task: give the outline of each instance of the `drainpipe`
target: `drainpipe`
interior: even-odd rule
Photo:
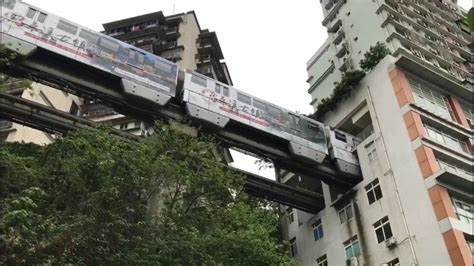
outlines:
[[[368,99],[371,106],[374,111],[374,116],[383,146],[383,150],[385,157],[386,162],[389,167],[388,171],[384,173],[385,176],[389,174],[392,178],[395,188],[396,195],[397,201],[402,218],[405,230],[409,244],[413,260],[413,265],[418,265],[418,261],[412,239],[409,229],[406,217],[399,193],[398,187],[392,168],[390,160],[387,153],[385,141],[383,135],[381,134],[381,130],[377,113],[373,104],[373,100],[372,95],[370,91],[370,87],[367,85],[367,90],[369,98]]]

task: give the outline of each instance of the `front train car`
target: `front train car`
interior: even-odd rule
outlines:
[[[10,49],[26,57],[45,50],[54,54],[71,59],[73,63],[82,63],[97,69],[111,74],[121,79],[122,90],[125,95],[132,95],[160,105],[165,105],[171,97],[175,97],[178,75],[178,68],[176,64],[150,53],[100,33],[91,30],[33,6],[17,0],[1,0],[1,44]]]
[[[250,127],[264,133],[273,135],[288,142],[290,151],[293,156],[320,163],[324,161],[328,154],[327,139],[323,124],[282,108],[240,91],[232,87],[209,78],[203,75],[193,72],[188,71],[185,75],[183,90],[183,99],[188,115],[192,118],[207,122],[216,126],[223,128],[232,120],[244,126]]]

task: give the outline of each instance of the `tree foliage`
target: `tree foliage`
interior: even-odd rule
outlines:
[[[374,68],[386,55],[390,54],[390,50],[388,49],[384,43],[378,42],[375,45],[370,47],[368,51],[364,54],[364,58],[361,60],[359,64],[362,70],[366,72],[368,72]]]
[[[265,202],[249,198],[242,190],[244,178],[231,172],[215,160],[212,150],[213,140],[206,138],[196,138],[172,131],[169,126],[158,124],[155,135],[139,143],[129,143],[118,140],[105,131],[74,133],[48,146],[41,147],[29,144],[1,144],[0,152],[0,263],[11,264],[91,264],[216,265],[266,265],[293,264],[292,259],[282,254],[282,247],[279,243],[278,218],[274,208],[262,208]]]
[[[335,86],[332,94],[328,97],[321,100],[317,106],[316,112],[308,116],[314,119],[320,120],[329,112],[335,110],[338,104],[350,97],[352,90],[356,88],[361,79],[365,77],[366,73],[372,70],[386,55],[390,54],[390,50],[386,47],[384,43],[377,42],[375,45],[370,47],[368,51],[364,54],[364,58],[358,63],[363,71],[357,70],[344,72],[340,82],[335,82]]]
[[[336,109],[337,105],[342,101],[350,97],[353,90],[357,86],[361,79],[365,76],[364,72],[358,70],[352,71],[344,72],[342,78],[340,82],[336,82],[334,89],[330,97],[322,99],[320,103],[317,106],[317,110],[314,114],[309,116],[310,117],[318,120],[322,118],[327,113]]]

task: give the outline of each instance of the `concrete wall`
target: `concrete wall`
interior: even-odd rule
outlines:
[[[198,53],[197,48],[196,40],[200,33],[200,31],[197,20],[193,13],[188,13],[183,16],[183,21],[179,25],[179,31],[181,36],[178,40],[178,45],[183,45],[185,48],[183,52],[182,60],[178,61],[178,65],[180,69],[188,69],[193,70],[198,68],[195,61],[195,55]]]

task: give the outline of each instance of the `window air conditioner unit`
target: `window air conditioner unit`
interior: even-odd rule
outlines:
[[[398,243],[396,238],[395,237],[392,237],[388,238],[386,241],[385,239],[385,243],[386,247],[391,249],[392,248],[396,247]]]
[[[352,257],[346,261],[346,265],[349,266],[356,266],[360,265],[358,263],[358,258],[356,257]]]

